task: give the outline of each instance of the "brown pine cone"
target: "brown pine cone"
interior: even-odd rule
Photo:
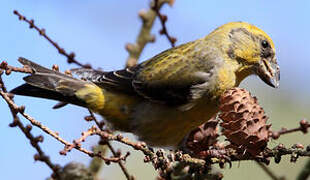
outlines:
[[[209,149],[209,148],[217,143],[217,137],[219,136],[218,132],[218,128],[217,126],[219,122],[216,118],[216,115],[209,120],[205,123],[199,126],[190,132],[188,136],[184,139],[181,145],[181,148],[194,156],[199,154],[200,151],[204,151]]]
[[[221,112],[219,117],[224,121],[220,124],[223,129],[222,133],[224,134],[231,143],[232,146],[240,150],[246,150],[254,156],[258,154],[267,146],[269,130],[271,125],[267,125],[266,122],[268,119],[262,107],[258,103],[256,97],[252,97],[250,93],[244,89],[240,88],[235,88],[228,90],[221,96],[220,101],[220,110]]]

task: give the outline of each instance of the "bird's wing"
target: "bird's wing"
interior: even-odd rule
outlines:
[[[90,69],[82,68],[72,69],[71,72],[77,75],[81,78],[90,81],[99,86],[105,89],[113,91],[118,91],[123,93],[132,94],[137,94],[132,85],[133,78],[136,72],[137,67],[132,67],[134,68],[128,68],[121,70],[107,72],[105,71]]]
[[[134,94],[153,101],[170,105],[183,105],[190,102],[192,100],[200,97],[206,88],[209,79],[212,74],[211,72],[213,67],[212,63],[209,64],[199,58],[198,52],[195,52],[194,48],[195,43],[188,43],[183,45],[167,50],[144,62],[132,68],[127,68],[123,70],[108,72],[99,71],[87,69],[75,69],[73,72],[90,81],[102,87],[107,89],[120,91],[125,93]]]

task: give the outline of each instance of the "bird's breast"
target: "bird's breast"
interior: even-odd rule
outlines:
[[[160,147],[176,147],[187,134],[192,130],[204,122],[208,120],[218,111],[218,107],[217,100],[205,99],[200,99],[202,100],[189,110],[183,111],[176,107],[171,107],[164,105],[157,104],[149,102],[143,102],[137,105],[131,121],[131,131],[139,137],[143,141],[150,145]]]
[[[214,87],[211,93],[212,95],[217,97],[221,96],[222,93],[231,88],[235,87],[239,85],[237,79],[236,80],[236,75],[235,73],[236,69],[235,65],[228,64],[224,64],[224,65],[218,68],[217,73],[216,81],[215,82]]]

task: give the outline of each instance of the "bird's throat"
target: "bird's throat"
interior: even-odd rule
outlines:
[[[240,66],[235,72],[236,80],[236,86],[239,86],[242,81],[247,77],[252,74],[253,74],[252,66],[248,65],[244,65]]]

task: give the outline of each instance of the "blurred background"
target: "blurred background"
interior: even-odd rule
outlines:
[[[49,67],[57,63],[62,71],[76,66],[67,64],[65,57],[58,54],[57,50],[35,31],[28,28],[27,24],[18,20],[13,13],[14,8],[30,19],[34,19],[37,25],[46,29],[47,34],[69,52],[74,51],[77,59],[84,63],[90,63],[96,68],[100,67],[106,70],[115,70],[123,67],[128,54],[124,48],[125,44],[129,42],[134,42],[141,25],[138,12],[149,7],[149,1],[133,0],[128,1],[118,0],[110,1],[94,0],[90,1],[76,0],[50,0],[46,1],[34,0],[23,1],[13,0],[0,0],[0,60],[8,61],[10,65],[19,66],[16,58],[23,56],[44,66]],[[167,27],[170,34],[177,38],[177,45],[205,36],[218,26],[231,21],[246,21],[259,27],[269,34],[276,45],[278,61],[281,68],[281,81],[279,89],[273,89],[267,86],[256,77],[251,77],[242,83],[242,87],[246,87],[252,94],[256,96],[270,118],[269,122],[273,124],[272,129],[277,130],[283,126],[289,128],[296,127],[301,119],[310,117],[309,107],[310,103],[310,73],[309,69],[310,63],[310,37],[309,33],[310,23],[310,1],[306,0],[292,1],[285,0],[279,1],[259,0],[246,2],[239,0],[230,1],[182,0],[177,0],[172,8],[168,6],[164,6],[161,12],[168,15]],[[13,120],[5,102],[0,98],[0,111],[1,115],[0,126],[1,143],[0,164],[1,179],[29,179],[38,180],[48,178],[52,171],[44,164],[40,162],[34,162],[33,155],[36,153],[22,133],[16,128],[9,128],[8,124]],[[15,97],[17,104],[26,106],[26,112],[53,130],[59,132],[62,137],[70,141],[79,137],[81,132],[89,128],[92,124],[82,119],[88,112],[84,109],[73,106],[67,106],[58,110],[50,109],[56,102],[46,100],[24,97]],[[90,160],[86,155],[74,150],[66,156],[59,155],[59,151],[63,149],[63,145],[41,132],[37,128],[33,128],[33,134],[44,134],[45,141],[41,146],[53,162],[64,165],[72,161],[82,162],[87,165]],[[223,169],[225,179],[268,179],[264,172],[253,162],[243,162],[233,162],[233,168]],[[126,163],[130,173],[135,175],[139,179],[155,179],[156,173],[150,164],[144,164],[142,153],[132,151],[132,155],[128,159]],[[295,163],[290,163],[288,157],[282,160],[280,164],[271,163],[270,167],[279,175],[284,175],[289,179],[295,179],[296,175],[305,162],[306,158],[301,158]],[[145,60],[170,47],[166,38],[157,34],[161,27],[158,19],[152,31],[156,36],[156,43],[147,45],[140,60]],[[309,134],[294,133],[269,143],[270,147],[275,146],[281,142],[288,146],[298,142],[306,144],[310,144]],[[126,179],[116,164],[103,167],[100,175],[105,179]],[[2,76],[9,90],[22,83],[23,74],[15,73],[8,77]],[[97,143],[97,138],[90,138],[84,146],[89,148]],[[132,150],[117,144],[112,144],[123,151]],[[27,120],[22,119],[24,123],[28,124]],[[132,135],[128,134],[129,138],[134,139]]]

